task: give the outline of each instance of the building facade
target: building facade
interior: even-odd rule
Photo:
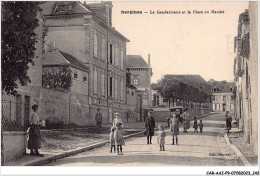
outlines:
[[[236,112],[235,114],[239,129],[243,131],[244,135],[245,142],[252,144],[255,153],[258,154],[258,48],[258,35],[257,30],[258,22],[257,18],[258,6],[258,2],[249,2],[249,8],[239,15],[238,28],[238,33],[235,39],[234,51],[236,55],[234,62],[234,75],[237,87],[236,92]]]
[[[234,82],[220,81],[216,81],[212,80],[208,82],[210,84],[212,93],[211,99],[212,105],[211,109],[215,112],[224,112],[228,111],[232,113],[234,112],[235,97],[233,92],[235,88],[235,84]]]
[[[142,100],[142,107],[144,108],[148,108],[152,106],[153,96],[152,98],[151,87],[151,82],[152,70],[150,62],[150,53],[148,56],[148,65],[145,61],[140,55],[128,55],[126,56],[127,68],[128,68],[130,73],[131,73],[131,84],[135,86],[137,88],[137,92],[140,96]]]
[[[89,118],[91,124],[95,124],[95,114],[99,108],[104,117],[103,120],[104,123],[112,123],[114,112],[119,112],[124,116],[126,112],[126,99],[125,95],[126,89],[126,43],[130,41],[112,27],[112,3],[108,2],[92,3],[88,4],[79,2],[48,2],[43,5],[44,12],[43,10],[44,17],[48,26],[48,34],[46,38],[46,43],[52,45],[56,48],[62,51],[70,54],[89,67],[89,84],[88,88],[89,96]]]

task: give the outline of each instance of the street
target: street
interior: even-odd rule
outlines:
[[[109,153],[110,146],[108,145],[92,150],[46,164],[46,166],[153,166],[174,166],[178,165],[183,166],[235,166],[239,165],[234,155],[225,142],[223,137],[224,135],[224,127],[225,125],[224,114],[216,114],[202,118],[204,126],[203,133],[193,133],[193,122],[191,122],[191,127],[187,133],[182,132],[182,127],[180,127],[179,145],[171,145],[172,139],[170,132],[166,130],[167,135],[166,140],[165,151],[159,151],[159,146],[157,143],[157,132],[153,138],[152,144],[148,145],[146,143],[146,137],[140,137],[128,139],[126,140],[126,144],[123,148],[123,155],[118,155],[115,153]]]

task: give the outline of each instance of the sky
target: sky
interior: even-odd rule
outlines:
[[[130,40],[127,44],[127,54],[132,55],[141,55],[147,61],[149,52],[151,56],[151,64],[153,71],[152,82],[157,82],[164,74],[196,74],[201,75],[206,81],[213,79],[218,81],[223,80],[233,81],[233,63],[235,55],[233,52],[234,48],[234,38],[237,34],[237,27],[239,14],[245,11],[249,6],[249,2],[121,2],[114,2],[113,3],[112,24],[114,28]],[[157,10],[185,11],[185,14],[157,14]],[[134,10],[137,11],[142,11],[142,14],[121,14],[121,10],[126,11]],[[209,14],[204,14],[193,13],[193,10],[202,11],[209,11]],[[211,10],[219,11],[219,9],[225,13],[217,14],[212,14]],[[155,11],[155,14],[145,13],[143,12],[150,12],[150,10]],[[187,14],[188,9],[192,14]]]

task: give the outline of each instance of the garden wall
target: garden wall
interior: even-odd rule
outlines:
[[[73,125],[84,126],[92,124],[91,119],[89,113],[88,96],[74,93],[69,93],[42,88],[42,96],[40,110],[41,108],[40,115],[40,120],[45,120],[47,128],[51,126],[56,127],[61,127],[64,125]]]

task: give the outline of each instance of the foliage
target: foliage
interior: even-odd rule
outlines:
[[[1,70],[2,78],[2,90],[7,92],[8,95],[15,95],[16,93],[15,89],[18,88],[17,80],[23,85],[31,82],[27,72],[29,68],[28,64],[30,63],[34,65],[33,59],[35,50],[36,50],[35,45],[37,41],[37,35],[34,30],[38,27],[39,23],[37,16],[41,10],[39,6],[39,2],[27,1],[1,1],[2,9],[2,16],[1,25],[2,29],[1,40],[2,49],[1,50],[2,54],[1,56],[2,72]]]
[[[66,67],[59,67],[57,71],[55,73],[54,69],[52,72],[44,71],[42,75],[42,85],[44,88],[48,88],[60,90],[64,91],[69,89],[71,87],[72,83],[72,74],[71,70]]]
[[[189,84],[181,80],[178,80],[172,77],[165,77],[157,82],[154,86],[159,93],[165,98],[171,98],[189,101],[197,102],[202,103],[206,102],[208,97],[206,92],[203,91],[203,90],[193,86],[194,85],[189,85]]]

